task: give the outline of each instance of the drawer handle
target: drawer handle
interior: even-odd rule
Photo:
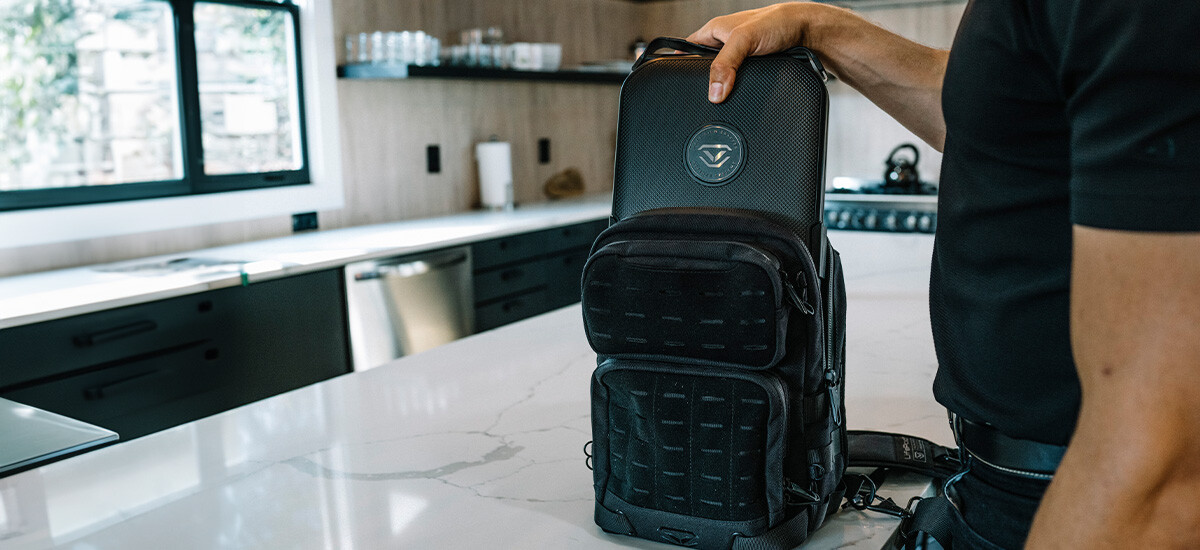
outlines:
[[[116,327],[94,332],[81,334],[73,337],[73,343],[78,347],[88,347],[157,330],[157,325],[154,321],[144,320]]]
[[[85,388],[83,393],[86,400],[99,400],[112,395],[113,392],[117,390],[122,386],[134,381],[153,375],[157,374],[161,371],[147,371],[101,385]]]
[[[507,313],[524,306],[524,302],[521,300],[514,300],[507,302],[502,305],[502,310]]]
[[[507,282],[516,279],[518,279],[524,276],[524,270],[520,269],[510,269],[504,271],[500,273],[500,280],[503,282]]]

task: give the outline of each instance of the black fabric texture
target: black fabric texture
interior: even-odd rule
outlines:
[[[701,360],[759,368],[771,367],[787,352],[785,339],[787,322],[777,259],[774,266],[752,261],[755,255],[766,257],[762,252],[736,243],[669,241],[654,243],[624,242],[608,245],[589,260],[584,278],[585,324],[590,342],[597,353],[676,360]],[[749,257],[741,262],[732,259],[739,256]]]
[[[976,461],[971,461],[969,470],[954,486],[955,498],[967,526],[981,538],[1000,548],[1015,550],[1023,548],[1035,514],[1049,482],[1010,474],[989,467]],[[971,550],[981,548],[988,548],[988,544],[973,544],[966,540],[960,541],[958,537],[953,550]]]
[[[845,294],[839,258],[831,247],[824,247],[831,270],[821,279],[803,241],[786,229],[746,212],[690,209],[667,209],[639,214],[614,224],[597,239],[584,274],[583,310],[590,341],[599,354],[592,385],[593,473],[597,497],[596,521],[603,529],[659,541],[708,548],[792,548],[823,522],[831,495],[837,492],[845,467],[844,349]],[[783,336],[782,358],[774,358],[764,368],[713,363],[713,356],[693,357],[627,353],[632,342],[609,348],[602,342],[626,338],[696,338],[692,332],[676,337],[664,317],[698,317],[694,310],[705,307],[728,318],[756,312],[777,317],[766,323]],[[708,336],[738,343],[754,335],[713,333]],[[748,299],[747,306],[729,305],[729,299]],[[770,288],[770,292],[743,294],[751,288]],[[595,339],[597,330],[615,337]]]
[[[783,430],[784,426],[769,426],[771,396],[757,385],[741,380],[718,377],[705,378],[678,374],[623,371],[610,373],[602,381],[609,389],[609,415],[610,491],[626,502],[640,507],[717,520],[744,521],[769,515],[766,493],[766,453],[768,430]]]
[[[914,517],[902,528],[908,541],[913,541],[917,531],[931,536],[947,550],[1016,550],[1023,549],[1036,509],[1049,482],[1021,477],[993,469],[983,464],[973,463],[965,473],[951,485],[948,494],[922,500],[916,508]],[[894,540],[883,548],[895,548]]]
[[[801,512],[781,524],[774,527],[765,534],[753,537],[739,536],[734,539],[732,550],[779,550],[796,548],[806,540],[809,533],[811,525],[808,514]]]
[[[732,209],[663,208],[639,213],[609,227],[596,240],[591,250],[592,258],[607,245],[622,242],[688,241],[699,243],[737,241],[762,249],[777,259],[801,298],[815,310],[816,315],[792,315],[788,321],[786,347],[792,351],[780,367],[789,383],[789,390],[796,395],[810,394],[820,389],[823,348],[815,344],[823,339],[824,330],[819,312],[823,311],[823,295],[814,290],[821,287],[815,263],[802,239],[790,231],[752,212]],[[585,284],[583,302],[585,326],[591,322],[590,302]],[[837,326],[844,327],[844,318]]]
[[[654,541],[706,550],[729,549],[734,547],[739,536],[758,536],[769,531],[767,518],[759,518],[743,521],[728,521],[700,518],[658,510],[641,508],[626,502],[610,492],[595,506],[599,525],[613,527],[609,532],[634,536]],[[771,550],[790,550],[793,546],[772,548]],[[626,526],[629,531],[622,531]]]
[[[1200,56],[1189,54],[1200,16],[1200,2],[973,0],[968,6],[950,53],[942,99],[947,131],[940,181],[938,227],[931,277],[930,314],[940,367],[934,386],[936,399],[966,419],[988,423],[1012,437],[1065,446],[1073,432],[1081,393],[1071,353],[1068,323],[1072,224],[1133,231],[1200,231],[1200,96]]]
[[[923,533],[932,537],[942,545],[945,550],[954,550],[953,537],[956,522],[961,521],[951,503],[943,494],[934,497],[923,499],[918,503],[914,513],[914,517],[910,519],[908,525],[901,525],[907,531],[903,540],[912,541],[915,533]],[[895,543],[894,538],[888,543]]]

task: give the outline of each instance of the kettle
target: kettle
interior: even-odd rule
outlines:
[[[883,176],[883,187],[888,190],[903,191],[915,194],[920,192],[921,182],[916,166],[919,160],[919,153],[917,147],[911,143],[903,143],[892,150],[885,162],[886,169]],[[910,150],[912,154],[912,160],[902,157],[897,159],[897,154],[906,149]]]

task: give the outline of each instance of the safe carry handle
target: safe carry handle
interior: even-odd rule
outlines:
[[[684,39],[671,37],[659,37],[652,40],[647,46],[642,55],[633,65],[634,70],[652,60],[675,54],[658,54],[658,50],[669,49],[680,52],[686,55],[693,55],[716,56],[721,49],[691,42]],[[809,62],[815,72],[820,75],[823,81],[827,81],[828,75],[816,55],[806,47],[794,47],[774,55],[782,55]]]

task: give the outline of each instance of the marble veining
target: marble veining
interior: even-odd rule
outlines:
[[[0,479],[0,549],[68,548],[81,550],[196,549],[561,548],[671,548],[662,544],[605,534],[592,523],[593,491],[583,449],[590,437],[589,378],[596,361],[584,338],[579,306],[570,307],[472,337],[373,369],[339,377],[166,431]],[[831,238],[845,259],[849,301],[847,403],[850,428],[905,431],[946,444],[952,442],[942,409],[933,400],[930,387],[936,362],[929,333],[926,292],[931,237],[833,232]],[[815,534],[805,548],[876,549],[895,527],[896,519],[850,510],[839,513]],[[928,481],[911,475],[890,480],[882,493],[902,502],[928,489]]]

